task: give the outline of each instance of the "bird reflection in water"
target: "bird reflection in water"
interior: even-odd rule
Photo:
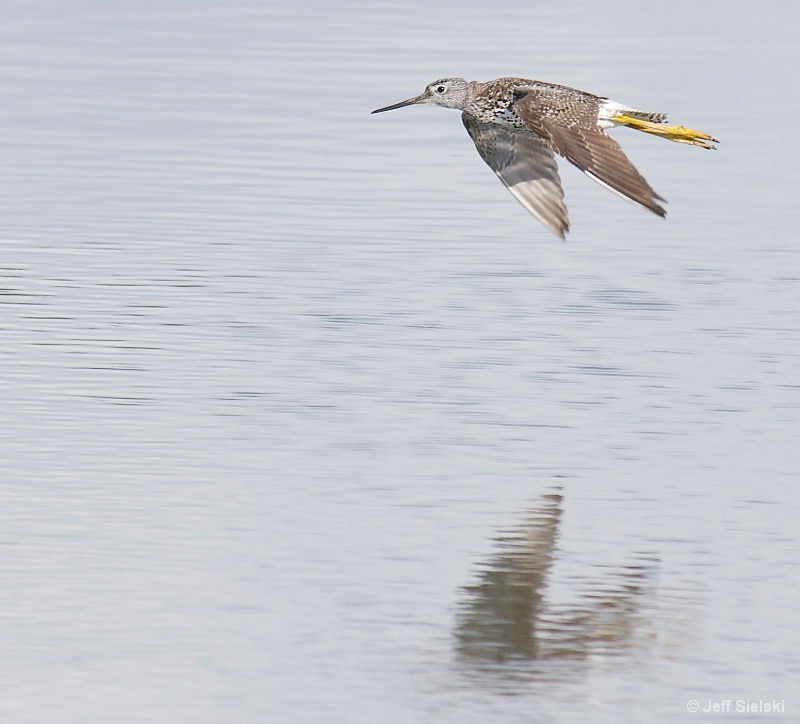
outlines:
[[[456,651],[462,663],[488,667],[529,660],[583,660],[591,655],[619,653],[649,639],[649,628],[643,608],[654,592],[653,580],[657,563],[651,556],[591,582],[590,591],[579,596],[573,604],[559,604],[548,597],[548,582],[556,557],[556,545],[564,500],[559,492],[546,495],[520,525],[497,538],[498,553],[481,568],[477,583],[465,588],[456,626]]]

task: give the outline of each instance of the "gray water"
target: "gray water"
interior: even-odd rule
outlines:
[[[0,428],[0,718],[4,722],[446,722],[795,721],[800,718],[798,597],[800,545],[800,243],[796,3],[505,3],[336,3],[191,2],[4,3],[1,30]],[[623,130],[616,136],[670,208],[666,222],[633,207],[561,164],[573,228],[566,244],[555,239],[521,208],[480,161],[455,112],[420,106],[372,117],[369,110],[418,94],[429,81],[450,74],[481,80],[517,74],[586,88],[716,135],[721,149],[712,153]],[[784,703],[777,714],[734,711],[747,700]],[[690,700],[722,712],[688,712]]]

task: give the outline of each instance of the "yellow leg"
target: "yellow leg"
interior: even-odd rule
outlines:
[[[612,120],[623,125],[648,133],[659,136],[671,141],[693,145],[708,149],[715,149],[714,143],[720,142],[708,134],[681,126],[669,126],[642,120],[624,114],[620,114],[612,118]]]

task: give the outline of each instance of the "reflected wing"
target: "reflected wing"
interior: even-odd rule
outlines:
[[[563,156],[591,178],[612,191],[662,217],[666,215],[666,210],[657,202],[666,200],[657,194],[626,156],[617,142],[599,128],[582,124],[568,125],[557,123],[541,114],[542,105],[526,95],[515,104],[515,110],[530,128],[550,142],[554,151]]]
[[[462,114],[462,120],[480,155],[523,206],[542,223],[563,239],[570,227],[562,189],[553,152],[542,138],[532,134],[514,132],[497,125],[483,123],[466,114]]]

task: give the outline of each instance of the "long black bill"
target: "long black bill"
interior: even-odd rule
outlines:
[[[425,96],[421,95],[386,107],[377,109],[371,112],[373,114],[396,109],[415,104],[423,102],[424,97]]]

